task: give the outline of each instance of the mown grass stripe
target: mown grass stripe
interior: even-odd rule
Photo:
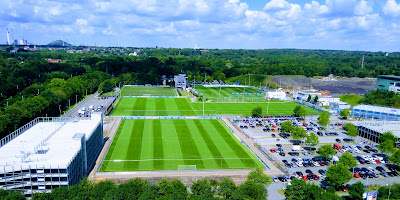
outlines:
[[[125,160],[140,160],[142,148],[142,142],[144,130],[144,126],[145,120],[139,119],[134,121],[134,125],[132,129],[132,132],[131,137],[129,143],[128,151]],[[139,167],[140,161],[136,161],[138,162],[125,162],[130,164],[128,165],[130,166],[126,166],[127,169],[135,171],[135,170],[139,170]]]
[[[229,167],[225,160],[224,160],[222,155],[215,144],[206,130],[200,121],[201,120],[195,119],[197,120],[193,120],[195,124],[201,135],[206,143],[206,144],[214,158],[219,158],[222,160],[217,160],[216,162],[218,166],[220,169],[224,169]]]
[[[193,139],[192,134],[185,121],[186,120],[178,119],[174,119],[173,121],[177,134],[182,153],[183,158],[186,159],[199,159],[197,160],[185,160],[185,165],[196,165],[196,169],[204,169],[205,167],[200,155],[199,151]]]
[[[156,159],[162,159],[164,158],[163,149],[163,144],[161,127],[161,123],[159,119],[155,120],[153,120],[153,158]],[[153,163],[153,169],[156,170],[162,170],[163,168],[163,160],[154,160]]]
[[[136,102],[135,102],[133,110],[133,114],[131,115],[136,116],[134,115],[144,116],[146,112],[145,113],[146,108],[146,104],[147,100],[146,98],[137,98]],[[139,110],[141,111],[138,111]]]
[[[232,136],[232,135],[228,133],[224,127],[223,127],[219,121],[220,120],[210,120],[215,129],[218,131],[225,141],[230,147],[232,151],[236,154],[238,158],[241,158],[242,163],[248,168],[250,168],[256,166],[256,163],[251,159],[245,159],[247,158],[251,158],[242,148]]]
[[[166,101],[162,98],[157,98],[156,101],[156,109],[158,113],[156,114],[159,116],[166,116],[167,114],[165,102]]]
[[[184,116],[191,116],[195,115],[193,110],[191,106],[187,100],[182,98],[177,98],[176,97],[175,102],[177,106],[180,111],[180,114]]]

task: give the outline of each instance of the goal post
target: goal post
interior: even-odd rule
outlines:
[[[196,165],[178,165],[178,171],[189,170],[196,170]]]

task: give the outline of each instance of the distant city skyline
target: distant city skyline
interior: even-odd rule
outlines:
[[[24,39],[33,44],[47,44],[60,38],[74,45],[139,47],[153,47],[192,48],[196,46],[200,48],[239,49],[258,49],[281,48],[351,50],[395,52],[400,50],[400,0],[247,0],[92,0],[88,0],[20,1],[6,0],[0,2],[0,44],[7,44],[6,29],[13,30],[12,36],[14,40]]]

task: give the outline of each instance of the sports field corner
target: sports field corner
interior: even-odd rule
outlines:
[[[243,169],[266,168],[259,159],[231,133],[229,128],[219,119],[124,119],[121,124],[116,134],[106,155],[99,171],[104,172],[141,171],[174,170],[196,169],[197,170],[220,169]]]

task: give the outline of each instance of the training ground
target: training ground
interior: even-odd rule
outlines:
[[[188,98],[144,98],[122,97],[118,104],[110,116],[201,116],[203,113],[203,102],[192,103]],[[293,115],[293,110],[298,104],[293,102],[273,101],[268,102],[258,102],[236,103],[224,103],[208,102],[204,104],[205,115],[251,115],[252,109],[258,106],[262,107],[263,111],[263,115]],[[319,112],[304,106],[302,107],[310,114],[318,114]]]
[[[218,119],[140,119],[124,119],[118,130],[100,169],[101,172],[142,171],[167,170],[188,170],[211,169],[253,169],[258,167],[266,168],[255,155],[235,138],[228,128]]]
[[[140,86],[124,86],[121,91],[121,96],[176,96],[173,89],[170,87],[160,87]]]

